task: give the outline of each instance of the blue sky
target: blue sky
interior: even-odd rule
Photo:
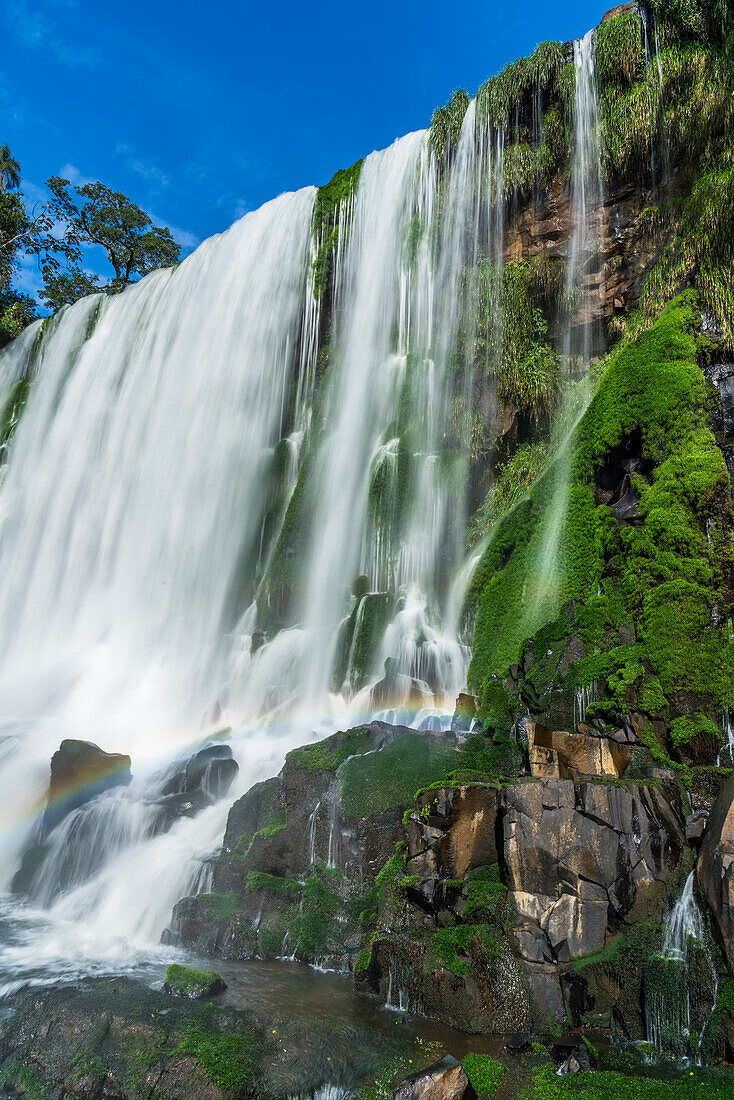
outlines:
[[[0,7],[0,142],[7,141],[22,165],[26,196],[41,199],[43,180],[58,173],[73,180],[98,179],[130,196],[161,224],[169,225],[185,251],[281,191],[326,182],[334,172],[404,133],[428,125],[432,110],[460,86],[473,93],[485,78],[544,39],[577,37],[599,21],[608,4],[578,0],[555,6],[536,0],[449,4],[430,0],[352,5],[323,0],[320,4],[171,0],[128,0],[117,4],[87,0],[2,0]],[[35,277],[29,269],[25,276],[30,288]]]

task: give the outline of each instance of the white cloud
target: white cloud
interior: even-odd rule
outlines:
[[[61,178],[68,179],[71,184],[75,186],[80,187],[90,183],[95,182],[91,177],[87,177],[82,174],[78,168],[71,164],[67,163],[61,168]]]
[[[168,186],[170,182],[169,176],[153,161],[149,161],[139,155],[133,146],[125,142],[118,142],[115,148],[115,154],[125,159],[126,167],[154,186],[160,188]]]
[[[199,238],[194,234],[189,231],[173,225],[158,216],[151,211],[146,210],[153,223],[162,228],[168,228],[174,238],[181,247],[185,250],[191,251],[201,243]]]

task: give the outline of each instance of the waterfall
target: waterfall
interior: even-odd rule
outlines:
[[[279,768],[287,749],[376,712],[370,693],[388,657],[397,662],[402,694],[376,710],[419,724],[449,711],[464,682],[469,650],[456,637],[450,578],[463,561],[467,452],[448,442],[455,398],[471,396],[470,375],[456,388],[454,363],[463,277],[482,249],[497,257],[496,177],[501,140],[478,127],[473,103],[466,115],[457,154],[443,184],[425,132],[411,134],[365,160],[356,194],[338,208],[345,229],[333,247],[333,333],[326,376],[317,381],[322,305],[312,288],[311,272],[320,242],[311,231],[315,189],[283,195],[204,244],[176,269],[157,272],[115,297],[89,297],[26,332],[0,356],[0,399],[21,377],[31,378],[30,397],[12,436],[0,486],[0,764],[6,789],[0,884],[8,889],[36,825],[48,782],[49,759],[65,737],[87,740],[133,757],[133,782],[81,806],[44,839],[31,896],[48,918],[48,939],[32,948],[49,959],[155,950],[175,901],[205,887],[231,800]],[[183,760],[224,726],[240,773],[225,800],[212,789],[199,813],[172,819],[161,816],[161,774],[176,759]],[[366,686],[353,698],[333,694],[334,649],[351,588],[360,573],[389,614],[376,631]],[[312,478],[299,567],[307,583],[289,611],[274,608],[266,581],[277,568],[288,509],[301,490],[307,464]],[[22,937],[2,954],[7,966],[22,967],[32,949]],[[373,508],[378,471],[391,507]],[[328,859],[338,859],[339,839],[331,822]],[[358,610],[361,631],[368,609],[366,597]]]
[[[717,767],[723,765],[727,767],[734,767],[734,724],[728,710],[725,710],[723,716],[723,732],[727,742],[722,747],[717,756]]]
[[[717,977],[715,968],[706,946],[703,921],[694,896],[695,872],[691,870],[683,890],[665,922],[663,949],[649,960],[645,972],[644,983],[647,1038],[657,1050],[679,1057],[684,1057],[698,1052],[709,1015],[716,1002]]]
[[[30,379],[30,397],[0,460],[0,763],[5,791],[0,888],[9,889],[30,840],[40,841],[29,895],[47,921],[48,939],[32,948],[48,959],[154,951],[179,897],[206,888],[230,803],[257,781],[277,772],[289,748],[372,717],[446,730],[456,694],[464,686],[469,653],[458,633],[461,599],[471,574],[464,562],[473,417],[479,407],[492,437],[498,414],[495,385],[502,348],[501,268],[505,245],[504,129],[492,126],[471,100],[450,157],[439,163],[423,130],[365,158],[355,192],[339,202],[328,228],[316,228],[314,188],[280,196],[205,243],[175,269],[156,272],[117,296],[92,296],[32,327],[0,355],[0,401],[23,379]],[[132,783],[83,804],[44,837],[38,823],[48,783],[49,759],[65,737],[86,740],[132,757]],[[575,44],[576,94],[569,288],[586,272],[594,241],[591,211],[600,205],[592,37]],[[205,778],[200,804],[179,814],[164,813],[161,775],[213,739],[227,741],[239,770],[227,797]],[[29,960],[32,945],[21,938],[0,953],[8,966]],[[340,824],[332,811],[327,860],[340,862]],[[315,268],[325,249],[330,254],[329,286],[317,288]],[[318,806],[308,827],[312,861],[316,857]],[[541,98],[533,99],[534,136],[542,134]],[[544,534],[547,557],[559,538],[555,527]],[[565,509],[559,494],[552,522],[559,526]],[[489,298],[485,316],[478,311],[480,291]],[[486,362],[475,363],[480,335]]]
[[[587,371],[591,362],[593,348],[592,331],[596,303],[604,295],[601,274],[590,269],[598,257],[603,231],[603,187],[595,65],[595,35],[593,30],[573,43],[575,82],[573,117],[573,144],[570,198],[572,233],[568,248],[565,289],[567,324],[563,342],[563,353],[570,370],[577,373]],[[566,438],[558,444],[552,500],[543,520],[542,545],[534,575],[531,616],[527,633],[556,615],[562,574],[558,561],[562,531],[567,513],[569,486],[569,472]],[[585,402],[577,418],[577,423],[585,408]]]

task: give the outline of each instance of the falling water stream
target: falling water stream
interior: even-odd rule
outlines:
[[[365,159],[356,193],[339,205],[339,235],[331,251],[333,332],[327,350],[319,345],[323,308],[311,278],[320,244],[312,232],[315,188],[280,196],[205,243],[175,269],[156,272],[116,297],[92,296],[31,327],[0,356],[0,402],[26,376],[33,384],[0,474],[0,763],[6,796],[0,811],[0,889],[9,892],[27,842],[38,836],[51,756],[65,737],[86,740],[132,757],[133,781],[74,810],[48,838],[24,908],[9,899],[4,912],[11,931],[0,942],[0,971],[11,981],[160,957],[160,935],[178,898],[205,887],[231,803],[257,781],[277,773],[288,749],[371,717],[441,727],[465,683],[469,651],[459,636],[461,601],[476,561],[464,562],[469,449],[451,442],[457,409],[470,409],[475,381],[470,363],[457,370],[457,334],[472,325],[472,289],[466,281],[480,259],[501,264],[504,238],[503,169],[505,134],[483,123],[471,102],[443,182],[425,131],[415,132]],[[600,206],[592,39],[575,43],[576,91],[569,288],[582,281],[596,242],[592,211]],[[228,744],[240,769],[225,799],[211,796],[193,817],[161,818],[161,791],[194,751],[211,741]],[[337,683],[338,641],[353,612],[361,630],[373,598],[387,610],[368,667],[358,670],[355,635]],[[302,582],[279,606],[274,578],[296,554]],[[551,509],[544,560],[552,561],[563,514],[563,500]],[[286,533],[289,508],[301,491],[308,497],[297,539]],[[387,661],[396,667],[388,701],[373,694]],[[499,308],[493,343],[502,345]],[[309,840],[315,858],[317,811]]]

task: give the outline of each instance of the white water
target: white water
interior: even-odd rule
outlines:
[[[263,542],[264,518],[273,501],[270,471],[277,440],[287,441],[286,495],[292,493],[305,452],[313,442],[314,383],[320,308],[310,291],[312,188],[280,197],[205,244],[176,270],[156,273],[118,297],[86,299],[15,343],[0,360],[0,398],[24,372],[35,377],[0,483],[0,755],[4,785],[0,885],[8,888],[45,796],[50,756],[66,736],[132,755],[132,786],[100,797],[60,824],[33,884],[34,905],[41,906],[27,933],[0,951],[6,971],[43,964],[64,967],[75,959],[123,959],[136,951],[155,951],[175,900],[207,882],[206,860],[220,844],[229,804],[257,780],[276,773],[287,750],[363,712],[370,695],[351,700],[329,695],[335,638],[354,576],[366,571],[373,588],[403,592],[377,661],[396,655],[407,679],[431,679],[417,720],[451,705],[465,678],[467,652],[443,622],[446,567],[461,565],[464,505],[446,489],[438,468],[451,398],[446,371],[452,341],[445,303],[466,258],[474,131],[468,128],[460,167],[437,238],[425,231],[436,218],[437,176],[424,133],[413,134],[366,160],[356,198],[340,211],[351,227],[334,255],[338,356],[331,369],[315,456],[318,492],[310,522],[306,593],[300,616],[253,652],[251,639],[258,626],[257,577],[271,551]],[[239,775],[227,798],[156,833],[160,771],[215,731],[228,723]],[[411,455],[415,478],[401,537],[371,522],[367,499],[370,466],[397,418],[410,355],[417,367]],[[405,253],[406,228],[415,213],[424,228],[414,257]]]
[[[704,951],[705,942],[703,920],[694,895],[695,871],[690,872],[683,890],[667,918],[664,928],[664,941],[658,965],[662,964],[668,968],[668,979],[651,993],[646,991],[645,1006],[647,1038],[658,1050],[667,1050],[679,1056],[687,1053],[694,1019],[700,1030],[697,1045],[699,1049],[710,1014],[702,1016],[702,1005],[691,1005],[690,973],[693,963],[692,954],[693,950]],[[711,1011],[715,1004],[718,981],[715,966],[706,951],[706,957],[711,975]]]
[[[564,337],[564,361],[578,372],[588,370],[593,351],[592,328],[596,302],[604,288],[594,286],[594,274],[589,269],[598,253],[603,231],[603,185],[599,136],[599,119],[595,67],[595,34],[593,30],[573,43],[575,78],[573,118],[574,132],[571,183],[571,216],[573,228],[568,248],[565,291],[570,322]],[[559,561],[560,543],[568,506],[570,472],[565,439],[558,450],[556,478],[552,501],[543,521],[542,548],[534,575],[532,603],[532,628],[547,621],[557,613],[562,571]],[[577,421],[582,415],[588,401],[587,391]]]
[[[155,952],[176,900],[206,886],[231,802],[259,779],[276,773],[290,747],[375,714],[370,694],[387,657],[397,661],[396,694],[377,713],[397,721],[442,723],[464,683],[469,652],[457,637],[461,595],[471,575],[463,560],[469,447],[453,437],[456,409],[471,410],[475,379],[466,362],[457,385],[456,348],[460,325],[471,336],[475,288],[464,280],[480,257],[501,263],[504,228],[502,193],[504,133],[481,128],[471,102],[443,192],[425,132],[412,133],[364,162],[357,194],[340,205],[341,229],[333,258],[334,327],[327,379],[317,382],[321,307],[311,290],[310,270],[321,242],[312,238],[313,188],[280,197],[205,244],[175,270],[156,273],[116,298],[89,298],[26,333],[0,357],[0,402],[21,375],[35,378],[0,478],[0,765],[6,797],[0,815],[0,888],[8,888],[44,801],[50,757],[64,737],[82,738],[133,758],[131,787],[103,795],[59,825],[35,880],[25,931],[0,949],[1,969],[18,973]],[[227,724],[239,774],[227,797],[158,832],[160,774]],[[389,595],[393,610],[364,689],[335,695],[332,681],[337,637],[359,574],[367,574],[369,591]],[[277,631],[267,626],[264,587],[286,506],[309,458],[313,472],[301,570],[307,582]],[[574,201],[578,216],[571,263],[580,269],[585,251],[594,118],[577,79],[577,141],[584,143],[574,165]],[[369,488],[379,471],[391,508],[374,509]],[[339,840],[332,816],[327,859],[337,861]],[[502,338],[498,307],[491,355],[497,357]],[[590,52],[579,46],[577,68],[588,75]],[[287,450],[279,482],[273,473],[279,445]],[[495,416],[491,387],[485,387],[485,416]],[[313,814],[310,855],[315,859],[317,814]]]

